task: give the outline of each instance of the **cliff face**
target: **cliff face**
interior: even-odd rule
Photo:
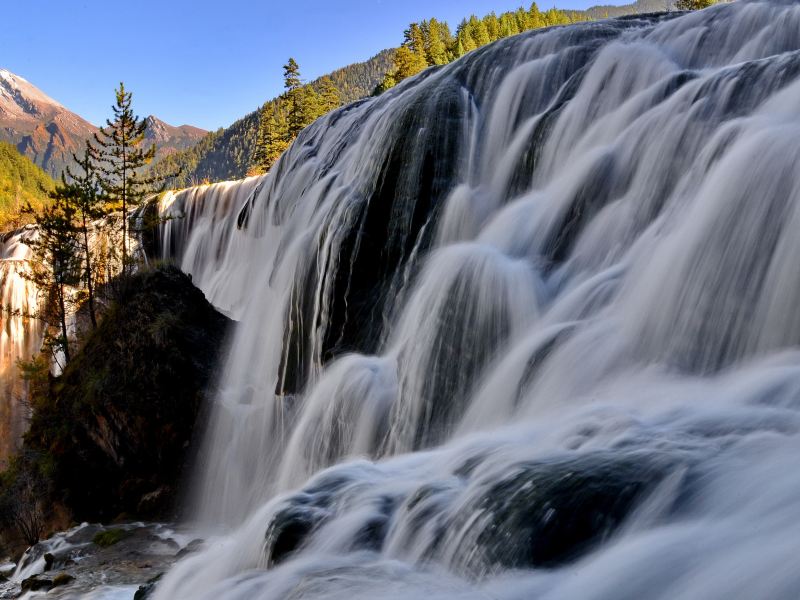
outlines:
[[[209,390],[230,320],[215,311],[187,276],[174,267],[163,267],[133,276],[100,323],[59,378],[50,381],[49,392],[34,399],[31,426],[25,438],[25,449],[43,457],[53,466],[53,490],[78,520],[108,520],[122,513],[140,516],[156,516],[169,511],[185,461],[199,411]]]

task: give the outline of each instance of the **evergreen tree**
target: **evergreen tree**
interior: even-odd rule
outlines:
[[[285,119],[276,117],[273,112],[269,117],[268,126],[269,134],[266,151],[266,164],[270,167],[279,159],[288,146],[286,142],[286,123]]]
[[[33,216],[37,227],[36,237],[25,242],[33,251],[33,257],[26,275],[45,296],[45,301],[40,304],[40,309],[35,317],[59,330],[59,336],[46,335],[45,342],[56,361],[61,354],[66,364],[70,359],[70,351],[67,322],[71,301],[69,288],[78,282],[81,268],[77,250],[79,245],[78,234],[75,224],[76,215],[69,187],[59,186],[51,195],[51,203],[38,212],[29,204],[24,208],[24,212]]]
[[[503,13],[500,18],[500,25],[499,36],[502,38],[509,37],[520,33],[516,19],[511,13]]]
[[[498,18],[494,12],[492,12],[483,19],[483,23],[486,29],[490,41],[495,41],[500,39],[500,23]]]
[[[269,169],[266,158],[268,142],[270,133],[268,125],[269,111],[269,105],[265,104],[260,111],[259,116],[259,126],[252,159],[248,175],[255,175],[264,173]]]
[[[147,123],[134,114],[132,107],[132,94],[125,89],[124,84],[120,82],[120,86],[115,92],[116,102],[113,108],[113,119],[107,120],[105,128],[101,128],[93,137],[97,145],[97,164],[100,176],[100,184],[108,200],[118,206],[121,211],[122,222],[121,231],[121,269],[124,274],[129,266],[128,246],[129,226],[129,212],[141,203],[147,195],[156,192],[155,186],[156,178],[144,175],[143,168],[151,162],[155,155],[156,149],[154,145],[148,148],[143,145]]]
[[[486,26],[482,20],[473,15],[470,19],[469,23],[471,31],[471,33],[477,47],[481,47],[490,43],[490,38]]]
[[[274,103],[268,103],[261,109],[258,137],[251,167],[249,174],[262,174],[268,172],[288,146],[285,120],[276,118]]]
[[[477,45],[473,36],[471,21],[462,20],[462,21],[457,29],[456,38],[457,36],[457,44],[460,45],[461,51],[458,56],[465,54],[477,48]]]
[[[544,22],[540,11],[536,2],[532,2],[528,12],[528,24],[530,28],[539,28],[544,26]]]
[[[305,125],[306,117],[304,113],[303,100],[302,85],[299,67],[298,63],[293,58],[289,58],[288,62],[284,67],[284,87],[286,91],[286,98],[289,103],[286,136],[286,141],[289,143],[296,138]]]
[[[68,166],[67,172],[70,182],[63,176],[59,192],[71,205],[77,222],[76,227],[80,252],[83,258],[82,280],[87,293],[87,302],[91,324],[94,329],[97,325],[95,299],[95,279],[94,275],[95,265],[94,249],[90,241],[90,232],[94,223],[105,215],[104,205],[105,199],[100,193],[100,184],[96,168],[97,154],[96,150],[87,142],[83,156],[79,157],[73,154],[73,159],[77,166],[78,170],[74,171]]]
[[[308,85],[301,88],[302,125],[301,130],[311,124],[320,116],[326,112],[322,104],[320,96],[311,86]]]
[[[452,51],[452,54],[455,60],[456,59],[464,55],[465,53],[464,47],[461,39],[457,37],[455,43],[455,45]]]
[[[425,37],[422,26],[417,23],[412,23],[404,33],[405,40],[403,44],[420,59],[425,60]]]
[[[426,61],[428,65],[443,65],[448,63],[449,59],[447,49],[450,42],[450,34],[449,29],[445,24],[441,24],[437,19],[433,18],[427,23],[426,40]]]
[[[427,62],[422,55],[416,53],[408,46],[405,45],[398,48],[395,58],[395,71],[393,75],[397,83],[407,78],[417,74],[427,67]]]
[[[323,115],[341,106],[342,102],[340,93],[333,81],[330,77],[323,77],[319,82],[319,101],[322,112]]]

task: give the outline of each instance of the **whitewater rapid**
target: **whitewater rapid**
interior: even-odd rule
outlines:
[[[162,227],[159,253],[180,263],[214,304],[239,321],[207,428],[192,496],[197,523],[217,535],[210,549],[177,565],[157,586],[158,599],[421,598],[794,598],[800,595],[800,572],[792,562],[800,547],[800,350],[800,5],[790,2],[736,2],[695,13],[629,17],[531,32],[484,47],[443,68],[430,69],[384,94],[336,111],[307,128],[267,176],[170,193],[161,200]]]

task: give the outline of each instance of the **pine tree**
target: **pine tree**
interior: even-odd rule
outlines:
[[[428,65],[442,65],[447,64],[448,60],[447,49],[449,42],[450,34],[446,24],[442,24],[433,17],[427,24],[427,32],[426,39],[427,43],[426,50],[426,61]]]
[[[326,76],[321,79],[319,83],[319,102],[322,110],[322,114],[326,114],[342,105],[340,93],[338,89],[331,78]]]
[[[489,35],[486,26],[482,20],[473,15],[470,19],[469,24],[471,29],[471,33],[477,47],[481,47],[490,43]]]
[[[483,23],[486,28],[488,35],[490,41],[495,41],[500,39],[500,24],[499,20],[497,16],[494,12],[492,12],[483,19]]]
[[[284,87],[286,91],[286,98],[289,104],[287,123],[286,140],[289,143],[296,138],[305,125],[305,119],[303,103],[302,85],[299,67],[298,63],[293,58],[289,58],[288,62],[284,67]]]
[[[259,128],[256,146],[249,174],[262,174],[268,172],[288,146],[286,129],[284,120],[276,118],[275,112],[276,108],[275,103],[268,103],[261,109]]]
[[[96,168],[97,154],[96,150],[87,142],[83,156],[79,157],[73,153],[73,159],[79,170],[75,171],[68,167],[66,177],[62,177],[60,192],[71,205],[77,222],[76,229],[81,254],[83,258],[82,280],[88,295],[87,302],[91,324],[94,329],[97,325],[95,301],[94,250],[90,242],[90,232],[93,227],[93,222],[105,216],[104,204],[106,199],[100,194],[100,184]],[[67,178],[71,179],[68,184]]]
[[[460,56],[476,49],[477,47],[473,34],[473,28],[471,22],[463,19],[457,30],[457,44],[460,44],[462,51],[459,55]]]
[[[128,246],[129,224],[129,212],[143,201],[147,195],[158,191],[155,187],[156,179],[143,173],[143,168],[151,162],[155,155],[156,149],[154,145],[146,149],[143,145],[147,123],[136,116],[132,109],[132,94],[125,90],[124,84],[120,82],[120,86],[115,92],[116,102],[113,108],[113,119],[107,120],[106,126],[93,136],[97,146],[97,164],[100,175],[101,186],[109,201],[118,205],[121,210],[122,221],[121,232],[121,269],[124,274],[129,266]]]
[[[58,187],[51,195],[51,204],[38,212],[28,203],[22,211],[34,217],[37,228],[36,238],[26,241],[34,254],[26,275],[45,296],[45,302],[40,303],[41,307],[36,317],[59,330],[59,336],[47,336],[45,341],[55,361],[61,353],[66,364],[70,359],[70,351],[67,322],[71,301],[69,288],[79,282],[81,266],[77,251],[79,245],[78,234],[74,224],[76,216],[69,189],[65,187]]]
[[[395,57],[395,70],[394,77],[397,83],[409,77],[416,75],[427,67],[427,62],[423,57],[416,53],[408,46],[401,46],[397,51]]]
[[[511,13],[503,13],[500,18],[500,29],[499,34],[501,38],[512,36],[520,33],[516,18]]]
[[[426,45],[425,41],[425,37],[422,26],[417,23],[411,23],[408,29],[404,33],[404,37],[405,37],[403,45],[405,46],[418,57],[424,60],[425,56],[425,49]]]
[[[269,135],[268,121],[269,115],[268,116],[269,107],[266,103],[261,109],[259,113],[259,126],[250,167],[248,170],[248,175],[252,175],[261,174],[267,171],[268,167],[266,158]]]
[[[301,88],[302,125],[301,129],[305,128],[326,112],[322,104],[320,96],[309,84]]]

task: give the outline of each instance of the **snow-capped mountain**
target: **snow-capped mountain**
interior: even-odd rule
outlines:
[[[0,139],[14,144],[18,150],[53,176],[59,176],[66,165],[71,163],[73,154],[81,151],[85,140],[89,139],[98,128],[47,95],[27,80],[5,69],[0,68]],[[204,130],[190,126],[173,127],[151,115],[148,120],[147,142],[157,143],[159,156],[190,147],[206,134]]]
[[[16,145],[19,151],[24,154],[52,175],[58,175],[71,158],[72,153],[80,150],[84,140],[91,136],[96,129],[93,125],[45,94],[25,79],[5,69],[0,69],[0,138]]]

